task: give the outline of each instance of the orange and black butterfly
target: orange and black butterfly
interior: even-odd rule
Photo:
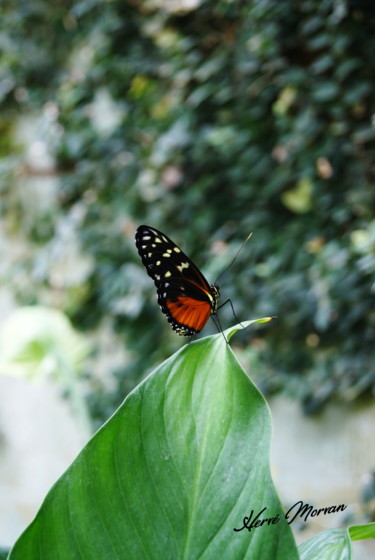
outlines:
[[[200,332],[203,328],[211,315],[215,315],[218,308],[218,302],[220,295],[218,284],[209,284],[201,272],[173,241],[164,234],[156,229],[142,224],[136,231],[136,247],[149,276],[153,279],[157,290],[157,296],[159,305],[172,327],[179,335],[192,336]]]

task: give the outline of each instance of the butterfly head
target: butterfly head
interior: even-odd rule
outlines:
[[[210,290],[212,298],[213,302],[212,300],[211,314],[215,314],[217,310],[218,306],[218,302],[220,297],[220,292],[219,285],[216,283],[212,283],[214,284],[210,284]]]

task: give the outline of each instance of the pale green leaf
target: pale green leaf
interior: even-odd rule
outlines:
[[[301,544],[298,548],[301,560],[350,560],[352,556],[350,539],[347,531],[342,529],[335,529],[322,532]]]

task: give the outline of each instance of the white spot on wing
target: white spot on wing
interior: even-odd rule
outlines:
[[[181,273],[185,268],[189,268],[189,263],[185,262],[186,263],[181,263],[181,265],[177,266],[177,268]]]

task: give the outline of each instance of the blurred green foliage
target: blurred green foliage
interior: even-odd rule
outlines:
[[[255,234],[221,282],[222,297],[230,297],[241,320],[277,314],[279,320],[239,338],[241,360],[252,365],[265,392],[288,388],[312,411],[334,395],[349,400],[375,391],[375,228],[374,149],[375,13],[371,2],[348,0],[307,1],[143,0],[100,2],[93,0],[63,2],[38,0],[30,4],[5,3],[1,23],[0,46],[3,50],[0,125],[4,128],[11,115],[40,111],[55,115],[53,140],[49,145],[56,159],[59,179],[59,195],[56,207],[44,209],[32,227],[9,189],[9,181],[2,182],[1,193],[6,223],[18,223],[18,234],[26,235],[35,250],[12,270],[12,285],[23,304],[40,302],[46,292],[59,293],[58,304],[81,329],[90,329],[107,317],[131,353],[123,369],[114,373],[117,383],[112,395],[97,387],[92,392],[92,413],[103,419],[145,372],[182,343],[170,330],[156,303],[154,288],[134,250],[134,229],[142,222],[164,230],[200,265],[211,281],[223,270],[248,232]],[[66,245],[66,229],[73,231],[82,255],[91,261],[84,281],[68,286],[51,275],[48,253]],[[234,321],[229,307],[220,314],[224,328]],[[9,145],[2,166],[12,160]]]

